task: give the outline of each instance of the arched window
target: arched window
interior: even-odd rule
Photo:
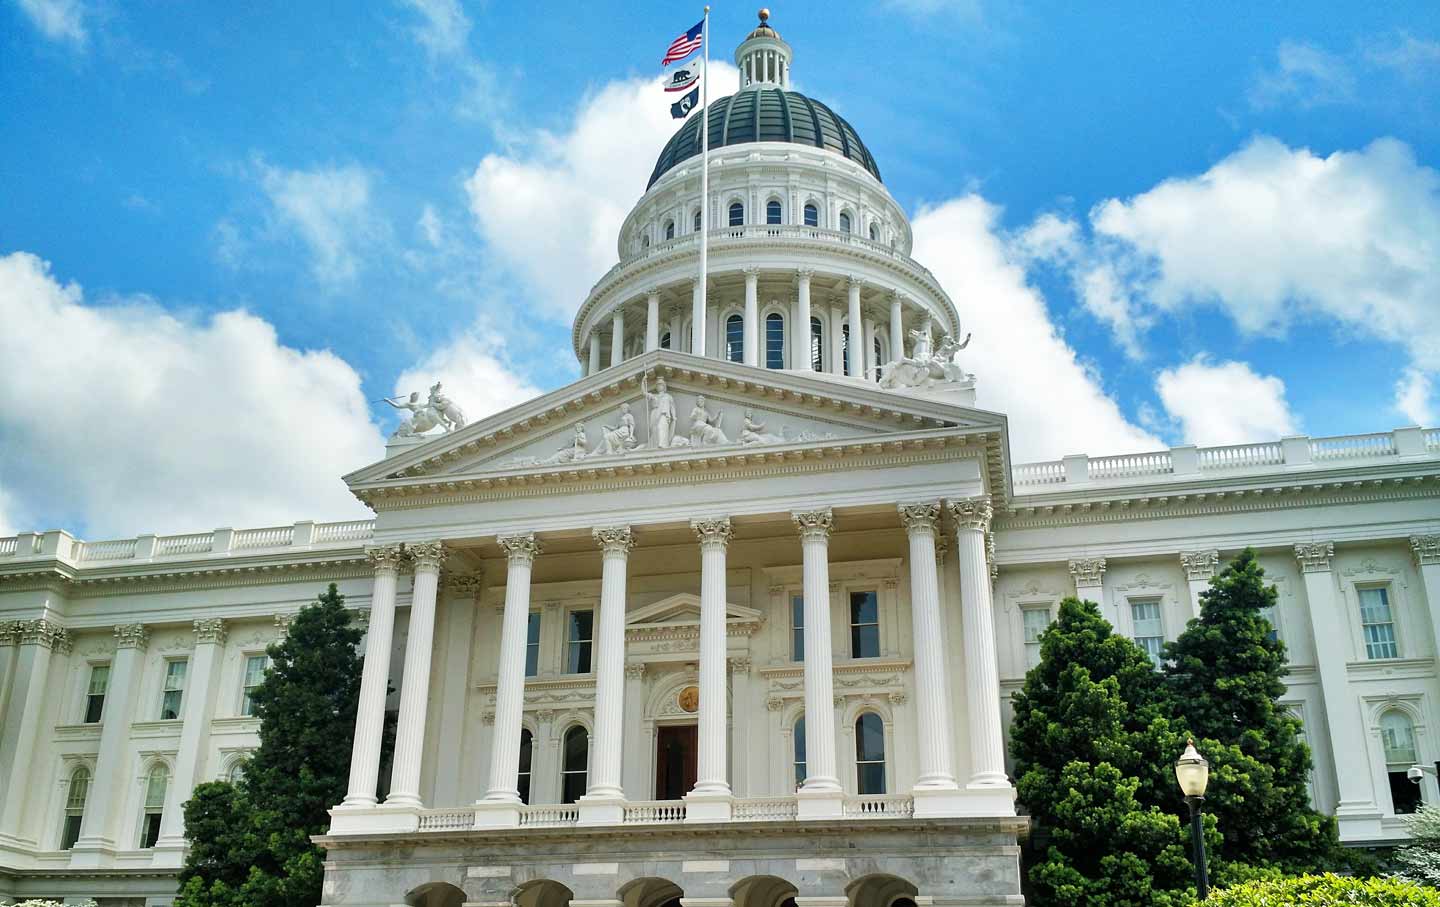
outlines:
[[[857,718],[855,725],[857,780],[857,793],[862,794],[884,794],[886,790],[885,746],[883,722],[880,716],[873,712],[865,712]]]
[[[672,349],[671,333],[668,330],[661,335],[660,342],[660,347],[664,349]]]
[[[744,209],[742,203],[738,202],[733,202],[729,205],[728,212],[728,226],[741,226],[744,224]]]
[[[873,362],[875,366],[874,375],[874,379],[878,381],[881,376],[881,370],[879,367],[882,362],[882,346],[879,337],[875,336],[873,343]]]
[[[650,239],[648,234],[642,236],[642,248],[648,248],[650,244]]]
[[[666,240],[672,240],[675,236],[675,222],[672,220],[666,222],[664,229],[664,235]]]
[[[780,201],[772,199],[766,204],[766,223],[770,225],[778,225],[782,223],[782,207]]]
[[[805,226],[815,227],[818,226],[818,209],[816,205],[807,202],[803,209],[803,222]]]
[[[530,804],[532,762],[533,754],[533,734],[528,728],[523,728],[521,734],[518,769],[517,786],[521,803]]]
[[[823,363],[824,333],[823,324],[818,316],[812,316],[810,327],[810,357],[812,371],[823,371]]]
[[[876,223],[872,222],[869,227],[869,237],[871,241],[879,242],[880,237],[879,228]]]
[[[566,732],[563,739],[562,774],[562,803],[573,803],[586,793],[587,785],[588,750],[589,739],[588,732],[583,726],[575,725]]]
[[[1407,777],[1408,770],[1418,762],[1418,756],[1413,723],[1407,714],[1397,709],[1389,709],[1381,717],[1379,722],[1394,814],[1406,814],[1415,812],[1421,803],[1421,785],[1413,783]]]
[[[79,836],[92,775],[87,767],[81,766],[75,769],[70,778],[65,805],[64,821],[60,849],[67,850],[72,848]]]
[[[744,362],[744,336],[743,317],[738,314],[733,314],[726,319],[726,358],[733,362]]]
[[[150,770],[147,781],[140,844],[141,849],[153,848],[159,836],[169,778],[169,769],[162,763],[156,763]]]
[[[851,233],[851,215],[847,212],[841,212],[839,216],[839,230],[843,233]]]
[[[226,781],[234,786],[239,783],[244,777],[247,759],[236,759],[231,765],[226,775]]]
[[[793,731],[793,756],[795,776],[795,783],[797,788],[803,784],[807,776],[806,758],[805,720],[803,714],[795,720]]]
[[[847,324],[842,324],[841,328],[842,334],[843,373],[847,375],[851,374],[850,359],[851,354],[850,343],[850,326]]]
[[[766,350],[766,367],[772,369],[784,369],[785,363],[784,318],[780,313],[773,312],[765,318]]]
[[[693,212],[693,232],[700,232],[701,228],[701,217],[702,219],[701,211],[698,209]]]

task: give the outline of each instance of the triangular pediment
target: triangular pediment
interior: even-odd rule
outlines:
[[[700,618],[700,597],[692,593],[679,593],[653,603],[628,611],[626,615],[626,627],[639,628],[670,626],[698,625]],[[754,608],[727,602],[726,607],[726,622],[759,622],[764,619],[762,612]]]
[[[974,431],[979,441],[1001,439],[1005,429],[1004,416],[939,400],[882,390],[874,382],[803,372],[770,370],[667,351],[654,351],[449,433],[423,440],[345,478],[354,491],[419,482],[544,482],[568,475],[669,468],[718,457],[737,463],[753,457],[805,455],[804,451],[928,436],[937,432]]]

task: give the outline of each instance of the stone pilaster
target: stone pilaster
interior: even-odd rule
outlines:
[[[1076,596],[1083,601],[1092,601],[1098,605],[1103,616],[1117,631],[1120,625],[1118,609],[1112,608],[1106,597],[1103,584],[1103,576],[1106,570],[1106,559],[1102,557],[1082,557],[1071,559],[1068,566],[1076,587]]]
[[[627,598],[628,555],[634,544],[633,534],[628,525],[593,529],[591,534],[602,551],[601,599],[596,638],[595,666],[596,682],[593,746],[587,792],[581,799],[581,824],[619,824],[623,817],[624,793],[622,779],[625,649],[625,614]]]
[[[384,713],[389,681],[390,653],[394,622],[396,589],[399,571],[405,559],[400,545],[368,548],[366,553],[374,570],[370,616],[352,749],[352,757],[347,795],[335,812],[347,809],[362,810],[376,806],[380,753],[384,724]],[[343,824],[337,814],[332,819],[331,831],[338,831]]]
[[[219,618],[193,620],[194,647],[188,668],[181,709],[182,726],[173,775],[167,788],[160,834],[156,844],[155,865],[182,866],[185,847],[183,805],[190,797],[198,780],[202,777],[215,701],[217,680],[228,633],[225,621]]]
[[[150,632],[143,624],[127,624],[113,627],[116,649],[111,666],[95,773],[95,778],[129,778],[128,740],[130,725],[134,718],[134,700],[144,652],[148,646]],[[79,837],[71,853],[71,866],[96,867],[116,850],[115,810],[121,798],[96,797],[87,802]]]
[[[492,737],[492,755],[489,788],[484,799],[477,804],[477,826],[515,826],[519,821],[518,767],[524,690],[524,666],[532,567],[542,548],[532,532],[502,537],[497,540],[507,556],[507,581],[501,633],[494,731]]]
[[[1199,618],[1201,614],[1201,594],[1209,588],[1209,581],[1217,574],[1219,562],[1219,554],[1216,549],[1206,551],[1182,552],[1180,556],[1182,568],[1185,572],[1190,594],[1193,617]]]
[[[806,778],[798,793],[801,818],[838,818],[842,813],[842,791],[836,766],[836,735],[834,726],[832,648],[828,543],[833,527],[833,511],[826,509],[791,514],[800,536],[802,549],[802,589],[804,620],[804,674]]]
[[[446,556],[443,544],[437,540],[407,545],[407,553],[414,565],[414,579],[400,694],[400,704],[392,771],[391,788],[386,800],[386,807],[418,809],[423,806],[419,793],[433,647],[433,636],[440,569]]]
[[[0,839],[31,847],[36,846],[36,822],[26,822],[25,810],[32,791],[28,776],[34,766],[36,744],[42,736],[42,720],[48,708],[51,689],[49,674],[54,656],[67,654],[70,649],[70,637],[65,628],[46,617],[13,622],[6,631],[7,638],[14,639],[16,647],[9,700],[4,717],[4,734],[0,749],[8,758],[2,768],[4,785],[0,792]]]
[[[727,642],[726,616],[727,580],[726,556],[732,532],[729,518],[694,519],[691,525],[700,543],[702,558],[699,678],[699,737],[696,786],[686,797],[688,802],[686,822],[724,821],[730,818],[732,796],[727,771],[728,748],[726,666]]]

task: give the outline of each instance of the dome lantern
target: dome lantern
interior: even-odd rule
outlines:
[[[735,61],[740,71],[742,89],[769,87],[789,88],[792,49],[769,24],[769,10],[763,7],[759,12],[759,24],[736,49]]]

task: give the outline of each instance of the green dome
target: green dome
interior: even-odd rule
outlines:
[[[709,145],[711,149],[753,142],[786,142],[826,149],[842,155],[866,168],[877,180],[881,179],[877,163],[852,126],[827,106],[796,92],[773,88],[747,89],[711,102],[708,113]],[[647,190],[667,172],[682,162],[700,154],[699,116],[687,121],[666,144],[660,155],[647,185]]]

